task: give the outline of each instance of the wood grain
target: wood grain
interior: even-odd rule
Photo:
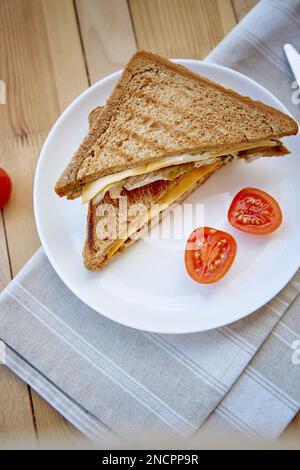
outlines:
[[[300,439],[300,414],[299,412],[283,433],[281,437],[284,441],[297,443],[299,447]]]
[[[7,249],[6,235],[5,232],[4,223],[3,212],[4,211],[0,210],[0,261],[1,259],[0,268],[0,292],[2,291],[11,279],[9,260]]]
[[[58,449],[73,448],[87,448],[91,445],[88,439],[84,436],[61,415],[38,395],[36,392],[32,391],[32,394],[34,405],[36,424],[38,431],[39,447],[44,448],[54,448]]]
[[[36,443],[36,438],[31,406],[30,397],[28,386],[14,375],[5,365],[0,363],[0,449],[7,448],[12,442],[21,441],[29,444]],[[6,238],[2,211],[0,211],[0,292],[8,284],[11,278],[10,268],[6,242]]]
[[[168,57],[195,58],[204,58],[210,51],[230,30],[236,23],[234,11],[230,0],[161,0],[129,0],[131,13],[139,48],[149,50]]]
[[[257,4],[259,0],[232,0],[237,20],[240,21],[253,7]]]
[[[126,0],[85,0],[76,0],[76,4],[78,17],[90,81],[93,83],[111,73],[122,68],[127,62],[130,57],[136,50],[136,44],[128,8]]]
[[[29,393],[27,385],[19,379],[4,365],[0,365],[0,445],[0,449],[6,448],[17,443],[23,443],[30,446],[34,445],[36,441],[35,431]]]
[[[32,207],[32,191],[34,170],[41,146],[50,127],[66,105],[86,88],[88,83],[74,8],[72,0],[2,0],[0,11],[0,62],[1,78],[7,83],[7,104],[0,107],[0,152],[2,163],[8,170],[13,180],[14,189],[11,201],[4,212],[4,216],[10,261],[14,276],[39,245],[39,240],[36,232]],[[49,434],[57,428],[61,429],[65,428],[68,434],[70,425],[50,407],[32,393],[32,400],[37,422],[37,432],[42,436]]]
[[[36,445],[36,438],[34,422],[32,412],[30,394],[28,386],[13,374],[5,365],[0,363],[0,449],[7,448],[13,443],[26,441],[28,445]],[[7,248],[7,243],[4,222],[3,211],[0,209],[0,292],[4,289],[11,279],[10,263]],[[4,164],[0,159],[0,167]]]
[[[38,133],[27,136],[26,141],[19,143],[17,139],[11,138],[4,147],[5,153],[8,157],[5,167],[11,176],[14,184],[13,191],[9,205],[4,210],[4,215],[10,260],[13,275],[15,275],[36,250],[40,244],[34,222],[32,202],[32,193],[35,164],[44,138],[47,133]]]

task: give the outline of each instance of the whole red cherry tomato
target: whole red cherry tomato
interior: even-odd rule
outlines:
[[[0,209],[4,207],[8,201],[10,197],[12,189],[12,183],[10,178],[6,171],[4,169],[0,168]]]

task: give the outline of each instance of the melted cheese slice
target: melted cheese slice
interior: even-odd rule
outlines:
[[[106,193],[106,188],[111,187],[116,183],[133,176],[136,176],[148,173],[170,166],[193,162],[198,162],[205,161],[205,164],[209,164],[208,159],[225,156],[226,155],[244,150],[252,149],[260,147],[268,147],[278,145],[277,142],[270,140],[262,140],[255,143],[242,144],[226,148],[226,149],[196,153],[194,154],[185,154],[178,156],[166,157],[156,161],[136,166],[127,170],[107,175],[89,183],[84,186],[82,192],[82,202],[83,204],[88,202],[101,192]]]
[[[196,168],[191,172],[182,178],[177,185],[173,187],[162,196],[149,210],[144,212],[130,223],[127,228],[127,230],[115,243],[108,252],[107,257],[109,259],[113,256],[124,243],[129,238],[149,221],[153,219],[183,196],[187,191],[195,185],[195,183],[204,178],[214,171],[219,166],[218,162],[217,164],[207,165],[200,168]]]

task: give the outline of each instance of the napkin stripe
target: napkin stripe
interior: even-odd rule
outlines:
[[[46,322],[49,326],[49,319],[45,319],[42,313],[39,308],[37,314],[35,311],[36,307],[40,304],[40,308],[47,313],[53,316],[53,312],[50,311],[36,299],[35,299],[33,295],[29,293],[25,288],[14,281],[10,286],[14,285],[13,293],[14,297],[18,296],[17,297],[20,304],[27,307],[26,302],[31,304],[30,312],[34,314],[36,318],[44,323]],[[189,429],[187,433],[184,428],[183,433],[185,435],[190,435],[197,429]],[[157,415],[164,420],[165,416],[163,417],[161,410]],[[178,425],[179,424],[175,423],[175,429],[179,431]],[[170,425],[170,419],[168,416],[166,422]],[[120,379],[121,378],[117,377],[118,381],[117,384],[120,385]],[[153,410],[153,404],[151,408],[150,406],[151,411],[155,413],[155,410]],[[92,363],[94,366],[95,358],[92,358]],[[112,374],[107,374],[110,379]],[[171,426],[174,427],[174,423],[172,421]],[[125,390],[128,391],[128,387],[125,387]],[[63,336],[68,340],[68,339],[64,334]],[[63,323],[60,319],[59,323]],[[61,331],[57,332],[61,335]],[[74,337],[72,339],[73,343],[74,343]],[[141,403],[145,406],[144,402]],[[34,310],[32,312],[32,306]]]
[[[264,43],[258,39],[255,35],[245,28],[241,28],[237,31],[240,36],[247,41],[257,50],[269,61],[277,68],[286,74],[288,74],[291,79],[293,76],[291,72],[287,67],[283,59],[276,54]]]
[[[272,335],[278,339],[283,343],[289,347],[291,347],[291,343],[290,339],[285,336],[282,332],[275,331],[271,333],[273,334]]]
[[[89,413],[77,403],[67,396],[56,386],[55,386],[29,363],[19,356],[9,347],[7,347],[7,356],[6,365],[10,368],[23,380],[27,383],[42,396],[47,398],[47,401],[55,407],[62,415],[94,441],[99,443],[99,439],[110,443],[120,437],[107,426]]]
[[[252,356],[252,354],[256,352],[256,348],[240,335],[235,332],[229,327],[223,327],[218,330],[224,336],[231,341],[236,345]]]
[[[206,384],[210,386],[216,391],[222,395],[228,391],[229,387],[227,386],[216,377],[196,363],[189,357],[181,351],[171,344],[164,338],[160,336],[144,332],[145,337],[146,336],[177,361],[193,372],[193,373],[201,378]]]
[[[277,2],[276,5],[277,9],[279,10],[295,23],[300,26],[300,21],[297,15],[294,10],[291,10],[288,6],[288,5],[283,3]]]
[[[263,375],[253,366],[250,365],[245,368],[244,375],[248,376],[261,390],[259,394],[261,397],[264,393],[270,394],[279,401],[292,412],[292,416],[297,413],[300,408],[300,404],[272,382]],[[264,435],[257,432],[239,416],[234,413],[226,404],[226,397],[225,402],[221,402],[215,410],[217,414],[221,415],[224,420],[242,432],[250,437],[261,437]],[[231,401],[234,406],[235,403]]]
[[[234,413],[227,407],[223,404],[221,403],[216,407],[215,412],[218,414],[223,418],[229,423],[231,424],[238,430],[249,437],[254,438],[261,438],[262,436],[256,431],[247,423],[245,422],[238,416]]]
[[[55,316],[52,311],[45,306],[21,285],[14,279],[8,287],[8,294],[12,296],[20,305],[32,314],[35,318],[53,331],[58,336],[63,339],[84,358],[88,361],[103,374],[128,393],[167,424],[182,434],[188,436],[192,434],[196,431],[197,427],[188,421],[148,389],[109,359],[80,336],[79,336],[66,324],[60,319]]]
[[[285,73],[292,77],[292,72],[288,68],[285,60],[282,58],[283,56],[277,54],[269,47],[267,43],[262,41],[253,33],[249,29],[245,28],[241,28],[240,30],[244,36],[246,40],[250,42],[268,59],[278,68],[279,68]]]
[[[279,304],[279,302],[274,302],[273,306],[272,304],[271,306],[270,303],[269,303],[265,305],[266,309],[268,309],[271,313],[280,318],[281,318],[284,312],[281,311],[276,304]]]
[[[291,328],[284,324],[284,322],[281,322],[277,324],[272,333],[276,337],[284,342],[290,347],[294,341],[299,339],[299,334],[292,330]]]
[[[278,312],[281,317],[284,312],[285,312],[286,308],[288,308],[290,304],[292,299],[297,295],[297,292],[295,291],[288,296],[287,295],[288,300],[285,300],[283,295],[285,291],[281,291],[280,294],[267,303],[266,305],[276,312]]]
[[[292,281],[275,297],[264,306],[278,316],[282,317],[286,310],[295,300],[299,292],[300,286],[299,278],[300,279],[299,273],[298,271]]]
[[[268,379],[260,373],[253,366],[249,365],[245,370],[245,374],[248,376],[263,388],[272,394],[276,398],[284,404],[294,412],[296,413],[300,407],[300,404],[288,395],[281,389]]]

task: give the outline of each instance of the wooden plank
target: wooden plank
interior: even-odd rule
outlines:
[[[232,2],[225,2],[222,0],[217,0],[217,5],[223,33],[223,37],[222,38],[227,35],[236,24],[237,22],[236,15],[233,7]]]
[[[93,83],[111,73],[122,68],[129,58],[136,50],[136,43],[126,0],[85,0],[76,0],[76,4],[78,17],[90,80]]]
[[[240,21],[253,7],[257,4],[259,0],[231,0],[233,1],[233,5],[235,12],[237,20]]]
[[[9,205],[4,210],[4,216],[8,241],[9,251],[13,275],[15,275],[36,250],[40,244],[36,230],[33,216],[32,197],[32,190],[35,164],[44,138],[47,133],[38,133],[28,136],[22,143],[17,139],[11,139],[6,143],[5,152],[8,157],[5,166],[12,178],[13,182],[13,191]]]
[[[4,226],[3,212],[0,209],[0,261],[1,259],[0,268],[0,292],[3,290],[10,280],[11,278],[9,260],[7,250],[6,238]],[[1,163],[0,161],[0,165],[1,167]]]
[[[300,411],[297,416],[294,419],[290,425],[290,429],[292,430],[293,434],[298,440],[298,445],[300,441]]]
[[[64,107],[86,87],[88,83],[74,8],[72,0],[40,0],[2,0],[0,11],[0,61],[1,77],[7,84],[7,104],[0,107],[0,154],[13,180],[14,190],[10,204],[5,208],[4,215],[12,272],[14,276],[25,262],[33,253],[40,244],[35,228],[32,207],[32,188],[34,169],[42,143],[49,129]],[[32,400],[37,422],[37,431],[42,437],[58,429],[61,436],[63,428],[69,435],[71,426],[49,406],[32,394]]]
[[[198,58],[204,58],[230,30],[236,23],[234,11],[230,0],[158,0],[129,0],[130,9],[139,48],[156,52],[167,57]]]
[[[31,391],[34,404],[35,417],[39,440],[39,446],[43,448],[47,447],[59,449],[72,448],[86,448],[92,445],[90,441],[84,436],[73,426],[67,421],[41,397],[36,392]]]
[[[0,365],[0,449],[23,444],[31,446],[36,443],[36,439],[28,386],[18,378],[4,365]]]
[[[89,84],[85,66],[85,61],[81,43],[80,34],[77,23],[76,12],[74,7],[73,0],[42,0],[42,4],[44,21],[44,25],[47,31],[47,41],[49,50],[50,60],[47,65],[47,70],[52,69],[53,77],[40,77],[42,81],[54,80],[56,93],[58,95],[59,109],[55,119],[64,109],[72,101],[83,91],[87,88]],[[34,4],[36,0],[31,0]]]
[[[9,446],[14,442],[26,441],[32,444],[36,442],[34,423],[32,413],[29,391],[27,385],[15,376],[5,365],[0,363],[0,448],[5,448]],[[7,250],[5,231],[2,211],[0,211],[0,291],[2,291],[9,282],[11,278],[9,260]]]
[[[72,0],[8,0],[2,0],[0,9],[1,31],[0,51],[1,77],[7,84],[7,104],[0,107],[0,138],[22,139],[25,146],[28,136],[48,131],[64,107],[77,95],[87,87],[87,80],[80,42]]]
[[[281,437],[281,441],[282,440],[289,443],[290,442],[296,442],[299,446],[300,440],[300,413],[298,413],[298,414],[289,425],[283,433]]]

